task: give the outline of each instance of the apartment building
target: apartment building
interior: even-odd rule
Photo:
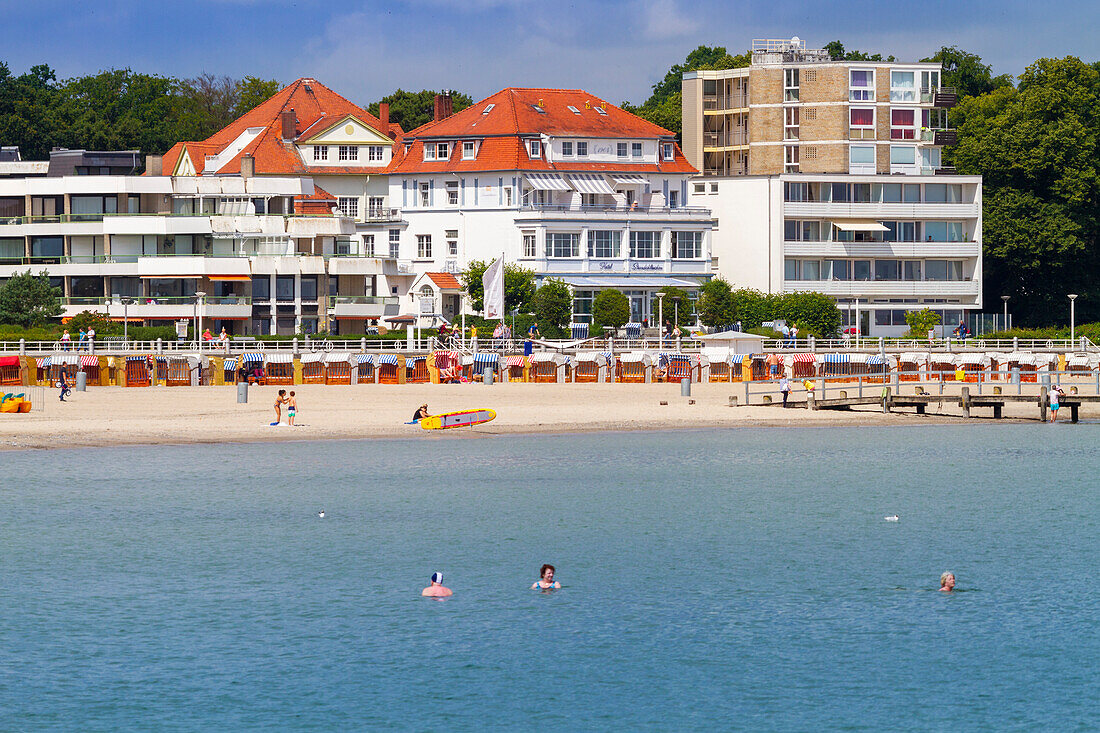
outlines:
[[[905,311],[927,308],[939,311],[946,333],[982,305],[981,176],[961,176],[942,164],[942,147],[956,142],[946,112],[956,101],[955,92],[941,87],[939,64],[838,61],[796,39],[753,41],[752,66],[742,69],[688,72],[683,77],[683,130],[686,155],[704,174],[691,182],[689,203],[712,209],[716,222],[712,242],[715,270],[733,284],[769,292],[818,291],[836,298],[847,325],[866,335],[900,335],[906,331]]]
[[[325,258],[307,253],[323,251],[337,237],[355,235],[355,223],[345,217],[296,215],[296,203],[317,195],[308,177],[119,175],[141,169],[138,152],[53,151],[49,161],[24,161],[10,151],[0,163],[0,280],[25,271],[44,272],[63,293],[63,318],[89,309],[144,325],[168,325],[201,312],[215,330],[236,334],[317,331],[325,314],[324,284]],[[252,160],[247,154],[242,159],[247,172]],[[288,251],[304,254],[287,258]]]
[[[570,285],[574,294],[574,319],[589,322],[595,293],[612,287],[629,296],[633,321],[648,318],[658,290],[671,285],[695,293],[711,274],[710,254],[711,213],[704,208],[687,206],[688,180],[698,172],[684,158],[673,133],[630,114],[583,90],[507,88],[451,116],[444,100],[440,118],[406,134],[396,147],[391,167],[389,200],[400,207],[407,225],[397,253],[420,274],[408,299],[418,298],[418,312],[425,317],[453,317],[461,308],[453,275],[474,260],[490,261],[503,254],[506,260],[534,270],[539,281],[557,277]]]

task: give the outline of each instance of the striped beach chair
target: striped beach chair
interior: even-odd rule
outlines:
[[[289,353],[269,353],[265,355],[264,370],[267,385],[294,385],[294,372],[293,355]]]
[[[188,359],[184,356],[171,356],[166,359],[166,365],[167,369],[165,379],[165,383],[167,387],[178,386],[191,386],[191,371]]]
[[[889,380],[893,357],[889,355],[884,355],[879,354],[868,356],[865,367],[866,376],[864,381],[870,383],[887,383]]]
[[[430,376],[427,364],[427,355],[415,355],[413,356],[406,356],[405,361],[406,383],[426,383],[430,381]]]
[[[821,365],[820,375],[825,381],[842,382],[851,380],[852,368],[852,359],[849,354],[837,353],[830,353],[825,354]]]
[[[790,374],[792,379],[804,379],[816,377],[816,362],[815,355],[810,353],[796,353],[787,357],[791,371]]]
[[[578,340],[587,339],[589,336],[589,323],[574,323],[570,324],[571,339]]]
[[[567,381],[568,375],[568,362],[564,355],[550,352],[541,352],[532,355],[529,371],[529,380],[536,383],[556,383],[560,381]]]
[[[969,382],[977,382],[980,376],[988,369],[990,362],[989,357],[983,353],[977,352],[958,354],[955,361],[957,370],[961,370],[964,374],[964,381]]]
[[[325,355],[324,366],[324,383],[331,385],[351,385],[351,368],[352,362],[350,354],[345,352],[331,352]]]
[[[151,385],[152,381],[152,376],[149,369],[146,356],[134,355],[126,357],[126,387],[147,387]]]
[[[922,352],[907,352],[899,355],[897,363],[897,370],[899,373],[899,381],[920,381],[925,374],[929,354]]]
[[[664,382],[678,383],[685,378],[691,381],[699,381],[699,375],[700,371],[698,359],[693,355],[680,353],[662,354],[665,373]]]
[[[427,363],[432,381],[436,383],[452,383],[461,379],[462,373],[462,356],[460,352],[449,350],[435,350],[431,355]]]
[[[238,357],[228,357],[224,359],[223,366],[223,384],[235,384],[237,380],[237,371]]]
[[[1097,364],[1095,359],[1089,355],[1085,354],[1072,354],[1066,354],[1066,371],[1075,375],[1090,375],[1096,370]]]
[[[356,383],[361,384],[371,383],[375,381],[375,354],[360,353],[355,355]]]
[[[506,356],[504,362],[508,382],[525,382],[528,378],[528,363],[526,357],[520,355]]]
[[[38,358],[36,364],[37,368],[35,378],[35,383],[41,385],[50,383],[50,371],[52,363],[52,356],[48,356]]]
[[[602,352],[590,351],[588,352],[579,352],[575,355],[574,366],[572,372],[572,382],[577,383],[592,383],[605,381],[605,377],[610,364],[610,352]]]
[[[78,370],[85,373],[87,386],[100,384],[100,357],[93,355],[80,355],[79,359]]]
[[[324,354],[319,352],[302,353],[300,361],[302,368],[302,384],[320,384],[324,383]]]
[[[954,381],[956,368],[955,359],[955,355],[948,353],[934,353],[930,355],[928,365],[928,378],[941,381]]]
[[[478,352],[473,354],[469,364],[466,367],[466,378],[472,381],[483,381],[483,373],[486,368],[491,369],[494,374],[494,378],[499,377],[500,365],[500,356],[493,352]]]
[[[625,338],[636,341],[641,339],[642,324],[639,322],[629,322],[624,325]]]
[[[403,367],[404,358],[396,354],[382,354],[378,356],[377,365],[377,381],[381,384],[400,384],[404,378]]]
[[[707,381],[712,382],[730,382],[729,348],[705,347],[701,351],[701,355],[707,359],[709,366]]]
[[[623,383],[646,383],[652,381],[653,361],[651,355],[645,352],[628,352],[620,356],[616,369],[616,381]]]

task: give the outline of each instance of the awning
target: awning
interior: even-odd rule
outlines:
[[[676,287],[682,289],[697,289],[701,287],[700,283],[679,278],[666,277],[611,275],[588,275],[582,276],[560,275],[547,275],[551,277],[561,280],[567,284],[576,287],[603,288],[652,289],[657,289],[667,287]]]
[[[394,354],[381,354],[378,358],[378,364],[381,365],[385,364],[397,366],[398,364],[398,356]]]
[[[324,354],[319,352],[302,353],[300,360],[301,364],[316,363],[323,362]]]
[[[212,281],[221,282],[247,282],[251,280],[250,275],[211,275],[207,278]]]
[[[524,175],[528,182],[531,188],[538,190],[565,191],[571,190],[570,186],[565,180],[562,175],[555,173],[525,173]]]
[[[850,220],[836,220],[829,222],[842,231],[884,232],[890,231],[889,229],[878,221],[849,219]]]
[[[642,352],[628,352],[619,357],[619,361],[625,363],[639,363],[648,364],[652,363],[652,358],[648,353]]]
[[[51,355],[46,357],[41,357],[37,359],[37,365],[39,369],[44,369],[50,367],[52,363],[52,359]]]
[[[525,356],[509,356],[504,358],[505,366],[509,368],[514,367],[524,367],[527,365]]]
[[[824,363],[829,364],[845,364],[851,362],[851,358],[848,354],[834,353],[829,353],[824,355]]]
[[[499,355],[495,353],[483,352],[478,352],[473,355],[474,357],[473,363],[476,365],[497,365],[499,361]]]
[[[0,367],[7,366],[19,366],[19,357],[15,356],[9,356],[7,357],[0,357]]]
[[[80,366],[85,367],[99,367],[99,357],[92,355],[82,355],[80,358]],[[0,359],[0,367],[4,364]]]
[[[563,355],[553,352],[540,352],[532,355],[530,359],[532,363],[539,362],[551,362],[557,364],[562,364],[566,361]]]
[[[890,359],[893,358],[889,356],[877,355],[870,355],[867,361],[867,365],[886,365],[890,364]]]
[[[373,365],[375,356],[374,354],[357,354],[356,359],[357,363],[361,365],[366,364]]]
[[[229,357],[224,360],[223,365],[223,371],[235,371],[238,361],[236,357]]]
[[[146,356],[134,355],[125,357],[127,362],[143,362],[146,360]]]
[[[248,362],[264,362],[264,357],[263,353],[259,352],[247,352],[242,355],[243,360],[247,363]]]
[[[330,352],[325,357],[325,363],[341,363],[350,361],[350,354],[345,352]]]
[[[639,174],[634,174],[612,173],[611,177],[617,185],[626,186],[644,186],[649,182],[646,176]]]
[[[413,365],[417,362],[421,361],[425,361],[428,357],[425,355],[414,355],[412,356],[406,356],[406,360],[405,363],[407,367]]]
[[[267,364],[280,363],[292,363],[294,357],[289,353],[269,353],[265,355],[265,360]]]
[[[728,360],[729,364],[743,364],[746,358],[751,357],[751,354],[730,353]]]
[[[570,174],[570,179],[576,190],[582,193],[595,194],[614,194],[615,190],[609,185],[602,174]]]

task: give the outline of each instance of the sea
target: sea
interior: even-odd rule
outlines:
[[[1100,517],[1098,425],[970,424],[958,426],[775,428],[299,443],[160,446],[0,453],[0,730],[847,730],[1095,730],[1100,724]],[[553,563],[563,588],[549,593],[530,590],[542,563]],[[440,601],[419,595],[437,570],[455,595]],[[957,575],[957,592],[937,592],[944,570]]]

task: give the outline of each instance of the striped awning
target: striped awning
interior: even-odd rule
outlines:
[[[366,364],[373,365],[375,360],[375,354],[356,354],[355,357],[357,363],[361,365]]]
[[[557,364],[561,364],[565,363],[565,359],[563,355],[553,352],[540,352],[533,354],[530,358],[532,363],[539,362],[552,362]]]
[[[594,173],[586,173],[582,174],[570,174],[570,179],[577,191],[590,194],[614,194],[615,190],[610,186],[602,174]]]
[[[862,353],[854,353],[850,355],[850,362],[854,364],[865,364],[869,363],[870,355]]]
[[[264,362],[264,356],[262,352],[247,352],[242,355],[242,359],[247,363],[252,362]]]
[[[411,356],[406,356],[405,359],[406,366],[411,366],[420,361],[425,361],[427,357],[426,355],[413,355]]]
[[[398,356],[394,354],[380,354],[378,357],[378,365],[399,365]]]
[[[473,365],[497,365],[499,362],[499,354],[488,352],[478,352],[473,355]]]
[[[292,363],[294,357],[289,353],[266,353],[265,358],[266,363],[271,364],[279,364]]]
[[[889,364],[891,357],[887,356],[879,355],[872,355],[868,358],[867,363],[869,365],[882,365]]]
[[[224,360],[223,365],[223,371],[233,371],[237,368],[238,359],[235,357],[229,357]]]
[[[80,358],[80,366],[85,367],[99,367],[99,357],[92,355],[81,355]]]
[[[327,363],[340,363],[349,362],[351,355],[347,352],[330,352],[325,355],[324,361]]]
[[[652,358],[649,353],[641,352],[629,352],[624,354],[620,357],[620,361],[624,363],[639,363],[648,364],[652,363]]]
[[[1092,368],[1092,361],[1088,355],[1082,354],[1074,354],[1067,357],[1067,366],[1083,366]]]
[[[324,354],[319,352],[311,352],[307,353],[303,353],[300,358],[301,364],[319,363],[324,360]]]
[[[530,187],[536,190],[561,191],[567,191],[571,190],[569,183],[565,181],[562,175],[555,173],[541,173],[529,172],[524,174]]]
[[[42,369],[45,368],[49,368],[52,364],[52,357],[50,356],[38,358],[37,362],[38,368]]]
[[[981,365],[987,362],[986,354],[973,352],[960,354],[956,358],[956,363],[960,365]]]
[[[578,352],[575,356],[576,363],[600,362],[607,363],[609,362],[609,352],[604,352],[588,351],[586,352]]]
[[[612,173],[611,177],[616,184],[626,186],[643,186],[647,184],[648,180],[646,176],[640,174],[622,173]]]
[[[144,362],[147,357],[138,355],[136,356],[127,356],[126,359],[129,362],[139,361]]]
[[[509,368],[514,367],[525,367],[527,363],[525,356],[509,356],[504,359],[505,366]]]
[[[814,354],[808,353],[797,353],[792,355],[792,363],[796,364],[803,363],[814,363],[815,359]]]
[[[850,363],[852,360],[849,354],[833,353],[824,354],[824,363],[829,364],[843,364]]]
[[[728,358],[728,362],[731,364],[742,364],[746,358],[752,355],[748,354],[731,353]]]
[[[575,323],[570,325],[571,334],[573,339],[584,339],[589,337],[589,324],[585,323]]]

